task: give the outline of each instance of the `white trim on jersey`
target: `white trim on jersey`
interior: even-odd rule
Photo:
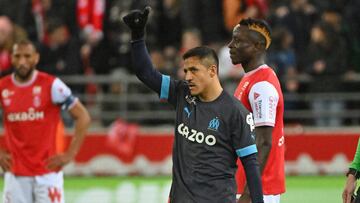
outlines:
[[[246,73],[245,72],[245,76],[249,76],[253,74],[262,69],[266,69],[271,67],[267,66],[269,65],[263,64],[261,65],[255,69],[250,71]]]
[[[276,89],[272,84],[267,81],[260,81],[262,82],[255,83],[250,90],[248,97],[252,110],[254,118],[254,122],[256,127],[261,126],[275,126],[276,114],[276,110],[278,103],[279,99],[279,95]]]
[[[23,83],[20,82],[15,79],[15,73],[12,74],[11,77],[12,82],[17,86],[22,87],[30,86],[36,79],[38,75],[38,71],[36,70],[34,70],[33,74],[30,80],[27,81]]]
[[[72,93],[70,88],[63,82],[58,78],[56,78],[53,82],[51,89],[51,98],[53,103],[56,104],[62,104],[67,101],[69,97],[72,97]],[[65,105],[69,108],[67,109],[71,109],[77,101],[77,99],[73,99],[71,103],[72,104],[67,104]]]

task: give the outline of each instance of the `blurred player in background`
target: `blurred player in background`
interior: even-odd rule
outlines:
[[[90,118],[88,112],[79,100],[73,96],[70,89],[58,78],[36,70],[36,66],[40,57],[33,43],[25,40],[17,43],[13,46],[12,55],[12,64],[14,68],[14,73],[5,77],[0,80],[0,88],[1,106],[3,111],[3,115],[5,143],[6,147],[0,150],[0,166],[5,171],[4,202],[19,203],[45,203],[64,202],[63,179],[63,175],[61,168],[72,160],[79,150],[90,122]],[[60,113],[61,109],[68,110],[71,115],[75,120],[75,131],[71,142],[66,152],[62,154],[57,154],[56,143],[56,137],[58,128],[61,121]]]
[[[265,21],[253,19],[244,19],[234,28],[233,33],[232,40],[229,45],[230,51],[230,56],[233,64],[241,64],[246,73],[240,82],[234,94],[254,116],[256,140],[256,144],[258,149],[258,158],[262,175],[262,181],[265,203],[280,203],[280,194],[285,192],[284,153],[284,142],[283,119],[284,104],[282,92],[279,81],[275,73],[269,66],[265,64],[265,53],[271,42],[270,32],[270,28]],[[241,196],[238,202],[250,202],[244,174],[240,166],[237,175],[238,191]]]
[[[184,65],[185,81],[178,81],[160,73],[154,69],[145,45],[144,37],[146,22],[151,8],[147,7],[144,11],[134,10],[124,17],[124,21],[132,31],[132,61],[135,73],[140,80],[160,95],[160,99],[166,100],[177,109],[176,118],[175,139],[173,149],[173,178],[169,201],[173,203],[202,203],[221,202],[232,203],[236,202],[236,184],[235,179],[236,161],[239,156],[244,166],[249,186],[251,198],[253,203],[263,202],[263,197],[260,176],[256,154],[257,150],[252,132],[254,127],[251,115],[237,99],[224,91],[219,81],[218,74],[218,59],[214,50],[206,47],[197,47],[188,51],[183,55]]]
[[[349,167],[349,169],[346,175],[347,176],[347,180],[342,194],[343,203],[359,203],[360,201],[360,190],[358,190],[357,195],[356,201],[352,202],[351,200],[356,188],[356,180],[360,178],[360,139],[359,139],[356,151],[355,156],[352,162]]]

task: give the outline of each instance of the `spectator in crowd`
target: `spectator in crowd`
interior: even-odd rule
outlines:
[[[130,63],[130,48],[127,42],[130,38],[130,33],[121,22],[121,18],[124,14],[130,10],[133,4],[131,0],[110,0],[106,2],[104,17],[104,38],[96,48],[101,50],[94,51],[99,55],[94,60],[94,71],[98,74],[108,74],[112,72],[112,70],[120,67],[124,69],[125,71],[129,71]],[[99,61],[96,64],[95,61]]]
[[[181,61],[178,55],[178,51],[182,44],[183,28],[181,18],[181,7],[182,3],[181,0],[162,0],[160,4],[159,2],[158,17],[157,21],[159,25],[157,34],[158,38],[158,44],[159,44],[165,59],[166,66],[173,69],[171,72],[176,72]],[[173,75],[174,73],[170,74]]]
[[[347,69],[346,63],[347,59],[347,50],[343,40],[339,36],[334,34],[335,33],[331,26],[322,22],[313,26],[311,30],[311,40],[306,51],[306,57],[304,58],[307,68],[307,73],[312,76],[312,80],[308,85],[307,92],[317,93],[318,95],[315,94],[311,102],[311,106],[315,119],[315,124],[318,126],[331,126],[335,127],[342,125],[342,120],[339,115],[345,107],[344,100],[339,100],[326,98],[320,93],[332,93],[342,91],[342,77]],[[329,112],[331,115],[326,116],[325,112]]]
[[[48,35],[48,39],[46,43],[40,44],[39,48],[39,52],[41,56],[39,64],[39,70],[58,76],[71,75],[80,75],[84,74],[83,66],[80,53],[80,43],[76,36],[70,35],[69,30],[66,24],[61,19],[53,17],[55,18],[48,19],[47,31]],[[83,86],[70,86],[75,93],[83,93]]]
[[[301,84],[298,79],[297,77],[293,77],[289,76],[281,82],[283,82],[283,89],[282,87],[285,96],[284,103],[284,115],[289,115],[290,117],[283,121],[288,125],[295,125],[293,124],[300,125],[307,125],[310,123],[305,123],[305,121],[300,118],[296,117],[293,116],[293,112],[300,109],[306,109],[307,107],[307,103],[302,100],[301,97]]]
[[[182,27],[181,16],[181,0],[162,0],[159,6],[158,13],[159,11],[158,19],[159,27],[158,36],[159,40],[158,41],[162,49],[176,49],[176,50],[180,47],[182,31],[183,31]]]
[[[183,30],[195,29],[199,29],[204,44],[208,45],[212,47],[216,50],[221,46],[220,44],[224,41],[228,33],[226,31],[224,24],[224,19],[222,9],[222,0],[214,0],[210,1],[206,0],[182,0],[182,10],[181,10]]]
[[[281,81],[285,81],[286,77],[292,77],[296,76],[297,72],[296,64],[296,56],[293,47],[293,35],[284,27],[277,27],[273,29],[272,38],[272,45],[268,52],[267,59],[267,63],[272,67],[276,67],[275,71],[280,80]]]
[[[40,44],[39,48],[39,52],[41,56],[38,67],[39,71],[40,70],[59,77],[63,76],[76,75],[80,75],[84,74],[83,66],[80,53],[80,43],[77,37],[70,34],[69,29],[65,23],[61,19],[54,17],[47,19],[47,26],[46,28],[47,38],[46,42]],[[84,85],[73,84],[69,86],[75,95],[79,94],[84,93],[85,87]],[[73,121],[69,114],[65,111],[62,111],[62,115],[64,123],[67,127],[73,126]]]
[[[346,84],[346,88],[348,91],[359,92],[360,82],[357,78],[360,74],[360,14],[359,10],[360,6],[360,0],[349,0],[344,9],[342,13],[343,19],[342,23],[345,24],[345,40],[347,40],[348,57],[348,66],[349,68],[345,78],[347,83]],[[347,109],[351,110],[352,109],[360,109],[360,102],[356,101],[349,101],[347,104]],[[353,118],[350,123],[353,125],[357,125],[360,123],[360,119]]]
[[[53,18],[48,20],[47,31],[48,35],[48,39],[46,43],[42,43],[39,48],[40,53],[42,57],[41,58],[39,64],[39,69],[48,73],[59,76],[66,75],[78,75],[83,74],[83,70],[81,58],[80,53],[80,43],[76,36],[71,35],[67,26],[61,19],[57,18]]]
[[[344,9],[343,14],[344,18],[345,19],[341,22],[346,23],[346,28],[348,31],[346,34],[345,39],[349,41],[347,43],[349,51],[349,64],[350,70],[354,72],[355,73],[360,73],[360,19],[360,12],[358,12],[360,7],[360,1],[358,0],[349,0]]]
[[[11,49],[13,42],[13,36],[14,28],[12,23],[8,17],[4,16],[0,16],[0,70],[2,75],[4,74],[3,73],[8,71],[8,69],[10,69],[11,64],[10,59],[11,61]]]
[[[224,21],[228,32],[231,32],[232,30],[240,20],[247,18],[264,18],[267,16],[268,10],[268,2],[263,0],[223,0],[223,5]]]
[[[20,27],[19,27],[12,22],[7,16],[0,16],[0,75],[3,76],[11,72],[11,50],[13,45],[15,41],[19,40],[24,39],[27,37],[26,32]]]
[[[61,19],[67,26],[69,28],[72,35],[78,35],[78,31],[76,25],[76,0],[69,0],[65,1],[61,0],[34,0],[30,1],[30,5],[28,9],[32,12],[26,16],[27,19],[22,26],[26,29],[29,34],[29,38],[40,43],[47,43],[48,39],[47,26],[49,19],[56,18]]]
[[[11,0],[1,0],[0,3],[0,16],[6,16],[11,19],[12,22],[17,25],[21,27],[27,31],[27,35],[31,37],[31,34],[27,28],[30,27],[34,27],[34,21],[32,17],[31,9],[31,5],[32,1],[28,0],[17,1]]]
[[[318,12],[320,16],[325,12],[329,10],[329,9],[334,11],[335,10],[340,13],[341,13],[346,5],[351,2],[348,0],[338,0],[326,1],[322,1],[310,0],[311,2]]]
[[[103,38],[104,34],[103,29],[104,17],[106,1],[104,0],[77,0],[76,9],[76,15],[77,23],[80,33],[80,37],[82,41],[81,53],[84,64],[85,70],[85,74],[102,73],[101,70],[104,69],[103,62],[101,58],[106,50],[101,46],[102,44],[100,43]]]
[[[199,30],[197,29],[187,29],[189,30],[184,30],[184,32],[182,34],[181,45],[180,50],[180,54],[182,54],[191,49],[195,47],[199,46],[203,43],[202,36]]]
[[[285,92],[287,87],[296,87],[297,91],[317,93],[310,88],[306,89],[308,83],[300,79],[309,72],[306,51],[311,39],[310,31],[313,25],[320,20],[330,26],[334,36],[344,43],[346,47],[346,71],[340,75],[344,77],[346,84],[346,91],[358,91],[357,75],[360,71],[360,29],[359,0],[316,1],[312,0],[281,0],[275,1],[253,0],[156,0],[44,0],[26,0],[20,1],[0,0],[0,33],[0,64],[1,76],[11,71],[9,64],[9,44],[19,38],[28,38],[38,43],[42,47],[48,47],[51,34],[47,32],[53,18],[61,19],[66,26],[67,32],[71,37],[70,43],[77,37],[80,42],[81,63],[84,68],[82,73],[89,74],[110,74],[112,70],[121,67],[128,72],[132,71],[130,60],[129,32],[121,22],[121,18],[131,9],[149,4],[153,7],[153,11],[149,17],[147,32],[147,44],[150,50],[157,50],[154,56],[159,58],[161,54],[166,68],[173,67],[173,71],[179,73],[178,78],[182,78],[183,71],[179,69],[182,61],[180,57],[186,50],[202,44],[209,45],[217,51],[223,68],[220,72],[220,76],[224,81],[224,87],[228,90],[232,90],[233,79],[242,77],[242,67],[234,68],[232,64],[227,64],[228,58],[228,48],[223,46],[234,26],[241,18],[254,16],[268,19],[274,29],[273,44],[270,48],[267,63],[275,67]],[[105,85],[90,84],[85,87],[88,94],[95,94],[101,89],[105,93],[109,91],[109,86]],[[358,108],[358,103],[349,101],[346,108]],[[301,77],[296,86],[294,83],[297,77]],[[77,74],[77,70],[68,74]],[[282,28],[278,33],[276,27]],[[287,93],[295,93],[293,89]],[[291,80],[290,85],[284,84]],[[61,66],[48,66],[53,68]],[[289,107],[294,105],[284,105]]]
[[[124,91],[123,87],[123,83],[121,82],[124,77],[127,77],[126,72],[126,70],[119,68],[117,69],[113,69],[111,72],[109,80],[110,85],[109,86],[108,97],[104,98],[104,102],[101,104],[101,108],[104,115],[102,118],[101,122],[104,127],[108,127],[111,124],[119,117],[120,111],[124,110],[124,102],[120,99],[123,95]]]
[[[269,49],[267,57],[267,64],[274,68],[276,73],[279,78],[283,91],[287,97],[284,101],[284,105],[285,113],[288,112],[285,110],[297,110],[305,107],[302,102],[298,101],[298,97],[300,89],[300,84],[298,80],[297,65],[296,57],[295,52],[293,48],[293,36],[290,31],[283,27],[277,27],[273,29],[272,36],[272,45]],[[286,121],[290,123],[294,122],[298,122],[298,120],[291,119]]]
[[[272,27],[282,26],[286,27],[290,31],[292,35],[294,40],[293,45],[295,52],[297,59],[303,58],[304,51],[306,47],[309,42],[309,36],[308,34],[311,28],[313,22],[316,17],[316,8],[307,0],[290,0],[290,4],[281,4],[277,6],[269,17],[269,21],[272,22]],[[302,60],[297,60],[297,67],[300,73],[303,71],[303,67]]]
[[[76,15],[77,13],[77,22],[80,29],[81,34],[82,38],[87,46],[95,46],[103,37],[103,21],[105,9],[105,4],[106,4],[105,0],[77,0]]]
[[[109,74],[113,69],[122,68],[128,72],[132,72],[130,58],[131,58],[130,51],[130,47],[128,42],[130,38],[130,34],[128,30],[121,20],[123,16],[136,6],[141,6],[147,3],[151,4],[154,8],[158,8],[159,1],[153,0],[148,1],[142,0],[135,1],[129,0],[107,0],[106,3],[104,17],[104,28],[103,26],[104,37],[96,50],[94,50],[96,53],[92,62],[94,70],[97,74]],[[149,26],[147,35],[149,39],[148,44],[151,48],[154,45],[158,46],[161,42],[158,42],[158,13],[156,9],[153,14],[149,18]]]
[[[187,29],[189,30],[185,30],[182,34],[181,44],[180,49],[178,53],[177,57],[181,57],[186,51],[195,47],[199,46],[203,43],[202,38],[202,36],[199,30],[197,29]],[[183,79],[184,77],[184,73],[182,69],[179,67],[183,67],[180,61],[177,72],[177,76],[179,79]]]
[[[166,63],[165,55],[163,54],[161,49],[159,49],[153,48],[150,52],[150,56],[153,64],[156,69],[160,72],[167,75],[174,76],[175,76],[174,71],[174,67],[170,66]]]

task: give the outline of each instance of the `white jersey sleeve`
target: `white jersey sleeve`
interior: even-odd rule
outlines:
[[[58,78],[56,78],[53,82],[51,89],[51,94],[52,102],[55,104],[61,105],[61,108],[65,110],[68,110],[72,108],[76,102],[78,100],[72,94],[71,89],[63,82]]]
[[[253,85],[249,93],[248,97],[253,113],[255,126],[275,126],[276,114],[276,110],[278,103],[279,99],[279,95],[275,87],[270,83],[266,81],[262,81]]]

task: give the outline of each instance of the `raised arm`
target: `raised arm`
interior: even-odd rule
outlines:
[[[131,44],[132,58],[132,63],[136,76],[146,85],[153,90],[160,94],[162,81],[164,76],[156,70],[153,66],[148,52],[144,41],[145,29],[148,16],[150,11],[150,7],[146,7],[143,11],[137,10],[132,11],[123,18],[123,20],[128,27],[130,28],[131,32],[132,40]]]
[[[153,67],[150,57],[146,48],[144,40],[139,40],[135,41],[132,41],[132,63],[136,76],[147,86],[159,94],[161,90],[162,78],[166,76],[164,76]]]

